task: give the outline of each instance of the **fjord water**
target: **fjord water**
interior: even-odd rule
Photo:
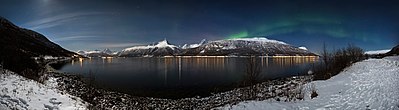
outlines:
[[[71,60],[60,65],[63,65],[55,68],[60,71],[75,74],[79,74],[89,79],[97,86],[102,88],[109,89],[134,95],[167,98],[179,98],[199,96],[206,96],[211,94],[211,92],[227,90],[237,87],[245,79],[249,66],[250,58],[229,57],[185,58],[167,57],[165,58],[96,58]],[[261,69],[257,79],[266,80],[286,77],[304,74],[311,69],[319,60],[315,57],[291,57],[287,58],[263,57],[258,57],[254,59],[256,64]]]

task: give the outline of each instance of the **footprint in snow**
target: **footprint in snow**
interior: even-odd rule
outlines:
[[[55,105],[58,105],[62,103],[63,102],[59,102],[55,101],[58,99],[54,98],[52,98],[48,101],[51,103]]]

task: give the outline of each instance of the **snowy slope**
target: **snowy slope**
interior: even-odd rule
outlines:
[[[305,50],[309,50],[305,47],[297,47],[300,49]]]
[[[101,51],[100,50],[86,51],[80,50],[75,53],[79,53],[77,54],[85,56],[90,57],[106,57],[111,56],[115,56],[120,52],[112,51],[111,50],[107,48],[108,49],[105,49]]]
[[[308,98],[304,101],[292,102],[279,102],[268,100],[270,101],[252,101],[242,102],[237,105],[227,106],[221,109],[235,109],[239,110],[244,109],[254,110],[269,109],[309,109],[311,110],[318,109],[358,110],[363,109],[394,110],[399,110],[399,56],[380,59],[371,59],[356,63],[339,74],[325,81],[315,81],[307,85],[315,84],[319,96],[313,99]]]
[[[141,46],[136,46],[124,49],[123,51],[122,49],[122,52],[131,51],[133,50],[144,49],[160,48],[174,48],[178,47],[174,45],[170,45],[167,40],[164,40],[159,42],[155,45]]]
[[[365,54],[373,55],[378,54],[384,54],[390,51],[392,49],[387,49],[383,50],[379,50],[371,51],[366,51]]]
[[[80,99],[65,93],[62,93],[56,89],[56,83],[55,79],[51,78],[44,84],[41,84],[33,80],[27,79],[12,72],[6,70],[6,74],[0,74],[0,109],[2,110],[6,108],[22,110],[26,109],[31,110],[38,109],[36,110],[50,109],[50,110],[54,109],[69,110],[86,109],[87,104],[86,106],[85,102]]]

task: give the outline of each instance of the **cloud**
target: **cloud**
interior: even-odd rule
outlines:
[[[76,40],[80,40],[88,38],[96,38],[99,36],[67,36],[69,37],[64,37],[53,39],[52,41],[58,42],[61,41],[65,41]]]
[[[64,24],[64,23],[76,20],[78,18],[84,16],[97,15],[108,14],[104,12],[77,12],[75,13],[70,13],[58,15],[50,17],[40,19],[29,22],[24,24],[24,26],[29,27],[27,28],[32,29],[36,30],[48,28]]]
[[[114,48],[127,47],[140,45],[144,45],[140,43],[98,43],[93,45],[97,46],[95,47],[106,48]]]

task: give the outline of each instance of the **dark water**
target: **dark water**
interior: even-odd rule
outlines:
[[[63,72],[80,74],[88,78],[92,82],[99,87],[118,91],[135,95],[168,98],[176,98],[200,96],[206,96],[213,92],[228,90],[238,86],[242,82],[247,79],[250,70],[253,66],[257,66],[260,73],[256,77],[257,80],[265,80],[300,75],[305,73],[312,68],[314,64],[318,62],[318,58],[274,58],[267,57],[263,58],[180,58],[101,58],[79,59],[59,64],[55,68]]]

